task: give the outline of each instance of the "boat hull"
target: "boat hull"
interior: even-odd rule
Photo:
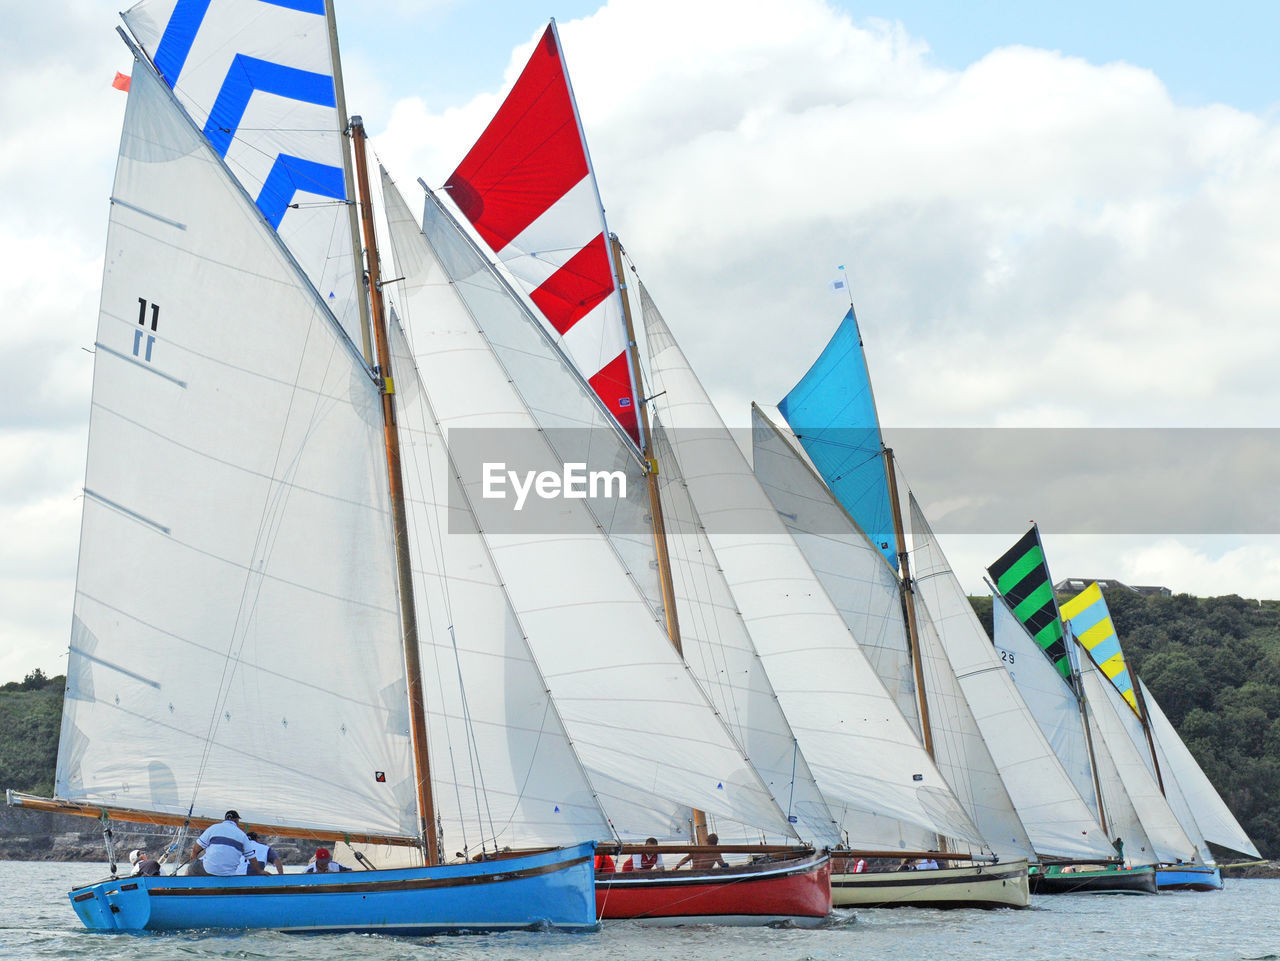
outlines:
[[[902,907],[906,906],[944,908],[1026,908],[1029,904],[1028,867],[1026,860],[990,865],[972,865],[924,871],[899,871],[832,875],[832,903],[836,907]]]
[[[1159,891],[1189,890],[1194,891],[1212,891],[1223,890],[1223,881],[1220,869],[1215,867],[1192,865],[1180,865],[1176,866],[1156,867],[1156,883]]]
[[[1139,868],[1095,870],[1064,872],[1055,867],[1032,875],[1032,893],[1042,895],[1083,893],[1094,894],[1157,894],[1155,868],[1148,866]]]
[[[74,889],[68,896],[84,925],[94,931],[160,931],[198,928],[267,929],[301,933],[373,932],[399,934],[465,933],[544,927],[573,930],[593,929],[596,925],[592,862],[595,843],[489,861],[420,868],[335,873],[223,877],[216,878],[179,876],[118,878]]]
[[[711,871],[664,871],[605,874],[596,875],[596,909],[601,920],[634,920],[654,925],[705,924],[760,925],[783,923],[815,925],[828,915],[831,906],[830,863],[827,856],[820,854],[802,859],[754,864]]]

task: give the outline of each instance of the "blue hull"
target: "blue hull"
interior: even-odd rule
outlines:
[[[301,933],[371,932],[414,935],[495,931],[548,926],[564,930],[588,930],[596,928],[593,858],[594,841],[573,847],[488,861],[419,868],[339,873],[226,877],[125,877],[77,888],[68,893],[74,908],[84,925],[94,931],[160,931],[202,928],[269,929]]]
[[[1182,865],[1174,867],[1158,867],[1156,874],[1157,888],[1162,891],[1184,890],[1205,891],[1221,890],[1224,886],[1220,870],[1216,867]]]

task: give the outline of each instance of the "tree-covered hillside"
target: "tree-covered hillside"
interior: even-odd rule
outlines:
[[[62,675],[49,679],[38,668],[21,681],[0,685],[0,790],[7,788],[48,796],[52,794],[65,679]]]
[[[1105,596],[1127,660],[1146,684],[1216,788],[1264,856],[1280,855],[1280,602],[1247,600],[1235,595],[1213,598],[1143,596],[1127,590],[1111,590]],[[992,628],[991,597],[972,597],[971,603],[990,635]],[[1059,595],[1061,605],[1070,595]]]

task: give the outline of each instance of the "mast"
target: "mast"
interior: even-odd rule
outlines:
[[[361,117],[353,116],[349,122],[361,199],[360,211],[367,255],[367,278],[378,364],[376,368],[382,400],[389,490],[393,516],[404,656],[421,837],[426,866],[439,864],[426,728],[426,721],[418,638],[399,441],[394,406],[394,389],[384,303],[382,295],[365,145],[365,134]]]
[[[1139,716],[1148,745],[1158,785],[1163,795],[1167,796],[1163,781],[1153,736],[1150,726],[1141,682],[1134,669],[1133,674],[1134,683],[1133,688],[1139,708]]]
[[[897,544],[901,578],[899,583],[906,613],[909,646],[912,659],[920,714],[922,739],[924,748],[931,760],[936,760],[933,742],[914,599],[914,594],[905,539],[904,527],[898,490],[892,449],[884,445],[882,441],[895,536]],[[946,839],[939,833],[937,840],[939,851],[947,852]]]
[[[901,575],[900,588],[905,604],[909,643],[919,704],[923,745],[930,758],[936,761],[932,737],[914,601],[914,595],[905,540],[901,506],[898,494],[892,449],[882,445],[885,461],[895,535],[899,549],[898,554]]]
[[[350,144],[346,137],[341,137],[345,189],[347,198],[348,220],[351,245],[352,262],[356,278],[361,275],[360,253],[362,249]],[[339,53],[336,20],[333,3],[325,2],[325,12],[331,55],[337,114],[339,118],[347,117],[344,87]],[[361,344],[366,364],[372,366],[374,361],[371,343],[371,331],[368,302],[362,296],[357,298],[361,329]]]
[[[654,453],[641,372],[639,352],[629,300],[625,293],[627,286],[622,262],[623,248],[616,234],[610,233],[610,240],[615,279],[621,301],[628,346],[628,357],[633,373],[633,381],[637,394],[638,418],[641,428],[641,452],[646,464],[645,470],[659,578],[668,635],[674,649],[683,658],[674,587],[658,481],[658,465]],[[694,827],[694,842],[704,845],[707,834],[707,826],[704,812],[692,808]]]

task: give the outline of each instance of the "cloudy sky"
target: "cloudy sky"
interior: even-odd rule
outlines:
[[[888,428],[1274,428],[1280,408],[1280,92],[1268,43],[1280,26],[1278,8],[1257,4],[1146,3],[1077,3],[1060,15],[1027,12],[1025,4],[916,2],[625,0],[552,4],[394,0],[338,6],[349,106],[363,114],[383,160],[402,182],[441,183],[487,120],[550,14],[556,16],[610,221],[729,422],[747,424],[750,400],[774,404],[806,370],[848,306],[828,285],[842,263],[853,285],[882,417]],[[94,334],[111,177],[125,97],[109,86],[115,70],[130,71],[112,3],[73,2],[8,10],[3,52],[0,238],[0,303],[0,682],[34,668],[61,672],[70,622]],[[1198,593],[1280,598],[1280,536],[1274,513],[1215,534],[1211,512],[1168,530],[1107,536],[1050,533],[1046,539],[1054,576],[1108,576]],[[1185,467],[1204,499],[1273,498],[1276,441],[1264,431],[1246,467],[1192,453]],[[979,495],[969,466],[957,491],[937,464],[903,465],[938,523]],[[967,587],[978,590],[983,567],[1017,535],[954,535],[943,540]],[[1177,464],[1150,475],[1163,487],[1178,485]],[[1107,499],[1113,479],[1093,476],[1092,499]]]

